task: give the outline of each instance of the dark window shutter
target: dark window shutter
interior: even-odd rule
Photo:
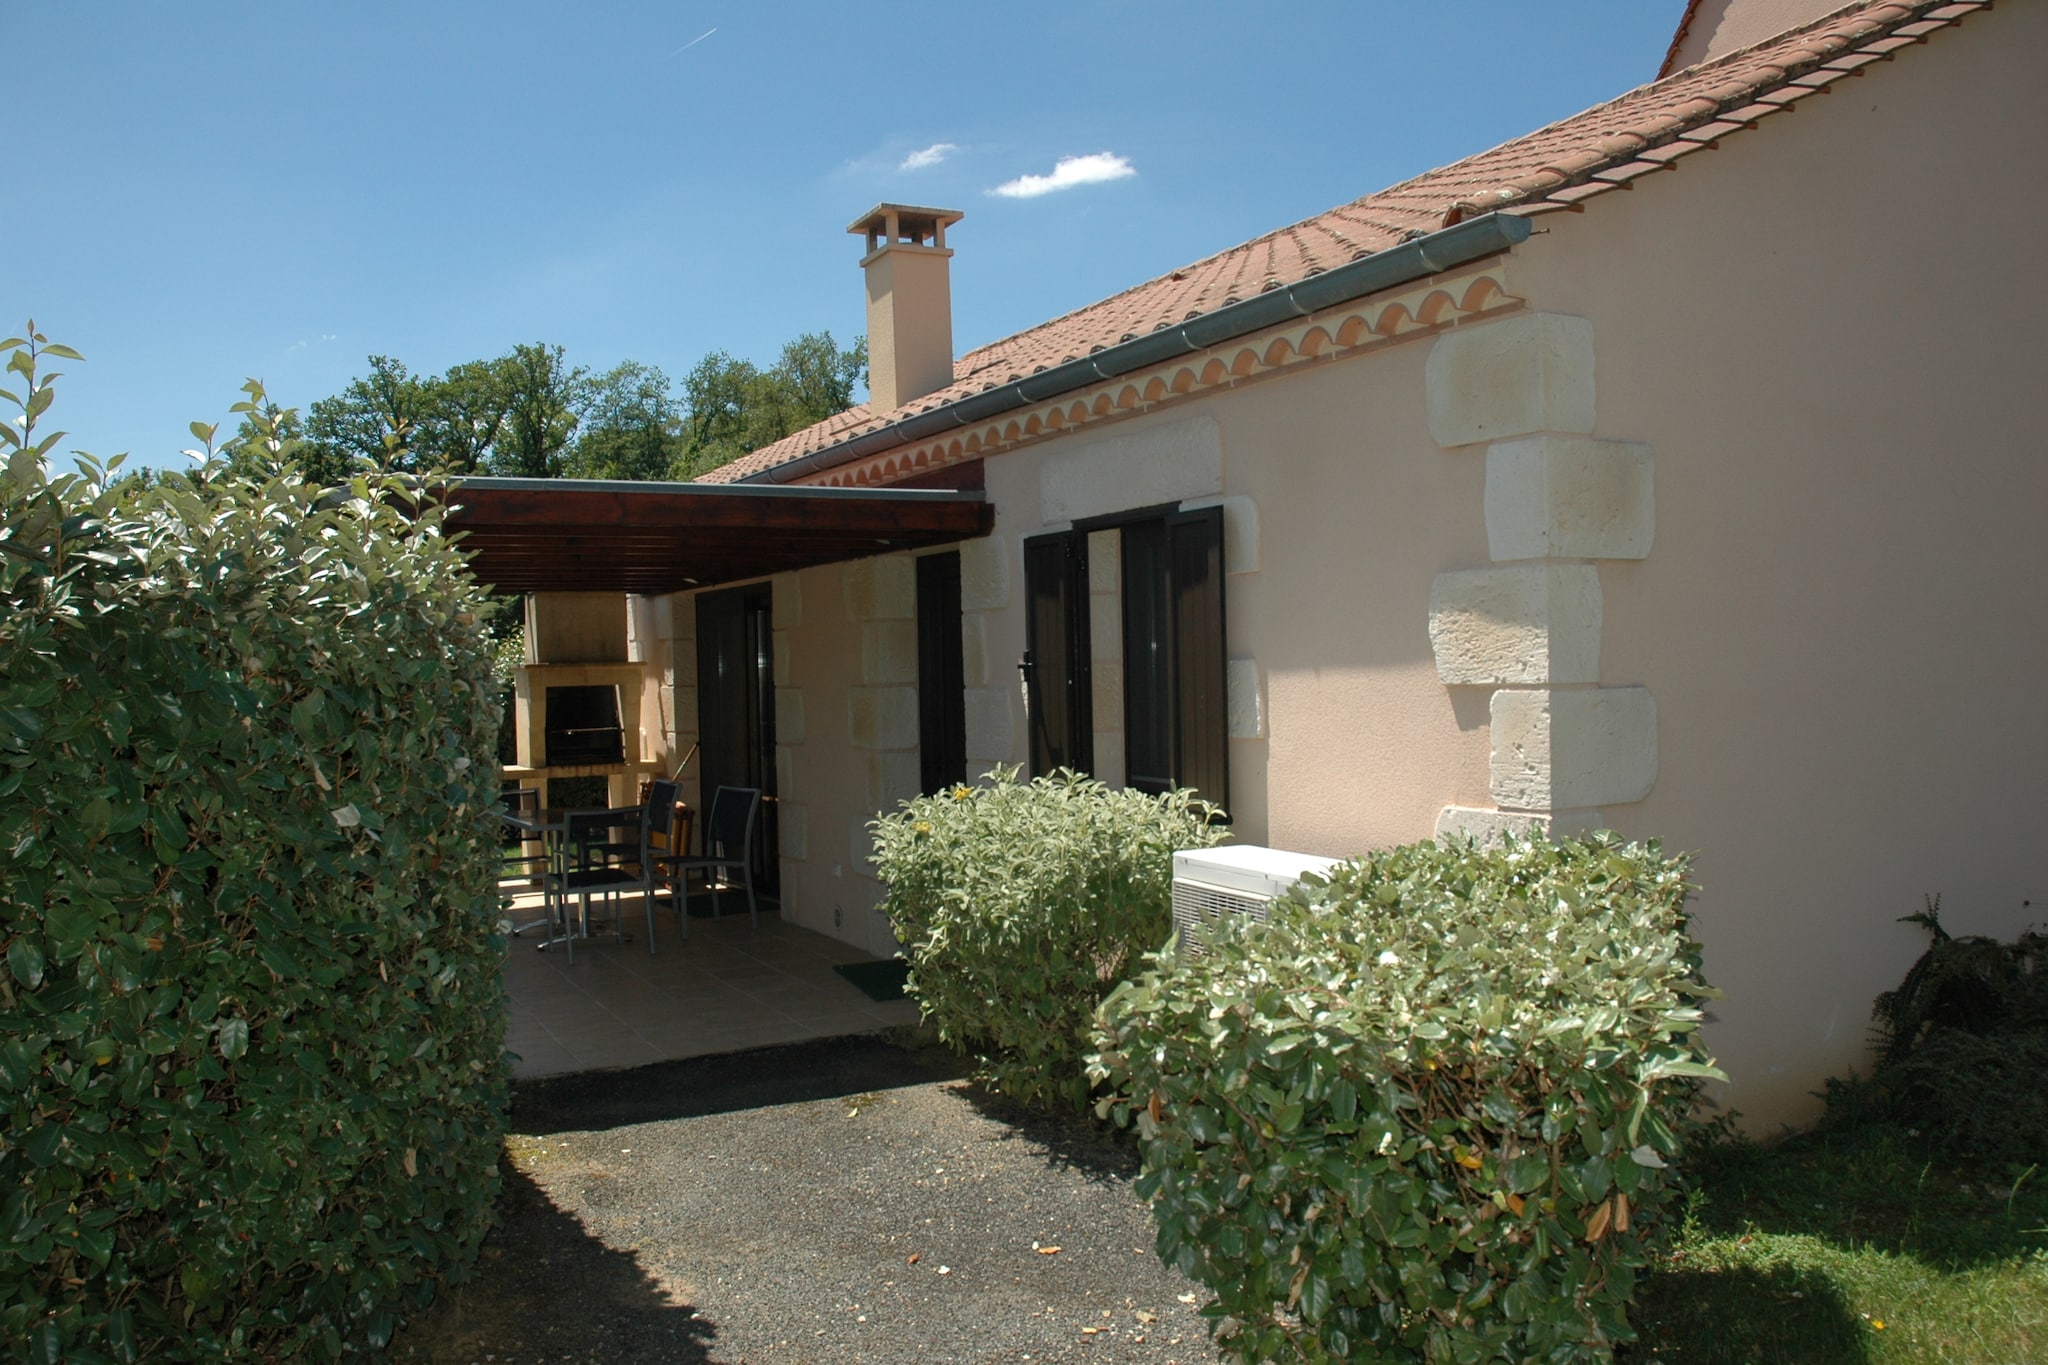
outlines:
[[[1090,668],[1089,664],[1085,535],[1077,531],[1030,538],[1023,543],[1027,604],[1025,678],[1030,767],[1034,777],[1064,766],[1085,772],[1092,768],[1092,724],[1089,702]]]
[[[1214,507],[1176,514],[1166,520],[1167,553],[1170,563],[1173,738],[1174,752],[1173,775],[1178,785],[1195,788],[1204,798],[1228,808],[1228,736],[1222,509]]]
[[[959,553],[949,552],[916,559],[917,587],[921,791],[930,795],[965,780],[966,768]]]
[[[1154,795],[1173,790],[1176,769],[1173,623],[1174,611],[1166,521],[1158,519],[1130,523],[1121,529],[1121,549],[1126,785]]]

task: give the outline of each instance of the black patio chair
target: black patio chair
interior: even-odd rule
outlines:
[[[619,942],[631,941],[624,933],[620,895],[634,890],[641,894],[646,918],[646,943],[651,956],[655,950],[654,910],[656,883],[664,850],[653,841],[667,836],[673,817],[676,787],[662,779],[652,784],[647,801],[637,808],[572,812],[565,819],[563,866],[551,890],[568,921],[568,901],[574,897],[578,907],[577,919],[565,925],[570,961],[578,928],[588,934],[590,898],[599,895],[610,905],[615,936]],[[615,837],[623,818],[631,816],[638,837],[628,846]],[[617,856],[623,850],[631,850],[625,860]]]
[[[721,881],[738,885],[746,893],[751,926],[758,929],[758,905],[752,874],[753,837],[762,797],[758,788],[720,787],[714,794],[703,828],[703,854],[694,856],[669,856],[659,859],[663,874],[675,887],[675,905],[687,931],[688,878],[694,873],[703,873],[711,896],[713,916],[718,914],[718,897]],[[737,872],[736,879],[726,875]]]

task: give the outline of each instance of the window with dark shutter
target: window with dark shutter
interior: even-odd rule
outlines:
[[[1030,538],[1024,542],[1025,585],[1027,601],[1026,656],[1023,662],[1030,765],[1034,777],[1064,766],[1085,772],[1093,767],[1087,608],[1086,536],[1077,530]]]
[[[960,556],[956,551],[918,558],[916,565],[921,791],[931,795],[966,780],[966,761],[961,617]]]
[[[1222,552],[1223,522],[1220,507],[1172,515],[1165,522],[1171,619],[1173,777],[1176,785],[1195,788],[1203,797],[1227,809],[1228,783],[1227,672]]]

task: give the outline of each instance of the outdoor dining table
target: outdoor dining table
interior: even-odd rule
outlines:
[[[543,878],[543,918],[513,927],[513,937],[533,927],[545,927],[548,933],[536,947],[544,951],[556,941],[556,887],[567,870],[567,833],[572,816],[599,814],[615,817],[617,826],[637,825],[643,809],[640,805],[621,807],[550,807],[522,812],[504,810],[499,816],[511,828],[540,839],[546,861],[546,874]],[[562,907],[563,936],[577,936],[580,932],[568,916],[565,894]],[[588,929],[583,925],[579,936],[587,937]]]

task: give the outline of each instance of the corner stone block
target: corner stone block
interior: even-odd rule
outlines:
[[[790,631],[771,629],[771,678],[785,680],[791,678],[790,651]]]
[[[808,807],[798,803],[780,802],[777,808],[777,833],[781,858],[802,862],[808,860]]]
[[[1457,447],[1544,431],[1582,434],[1591,432],[1595,419],[1593,325],[1586,319],[1562,314],[1530,313],[1485,325],[1454,329],[1436,340],[1426,362],[1425,377],[1428,425],[1439,446]]]
[[[1645,798],[1654,785],[1658,766],[1655,701],[1646,687],[1562,690],[1500,690],[1491,699],[1490,795],[1503,807],[1539,811],[1560,811],[1631,803]]]
[[[1008,564],[1003,537],[991,535],[986,537],[962,542],[959,547],[961,562],[961,602],[963,611],[1000,610],[1008,605],[1010,592]]]
[[[675,637],[675,617],[678,598],[676,594],[664,594],[650,599],[651,615],[651,638],[656,641],[672,641]]]
[[[850,620],[860,622],[894,619],[915,619],[915,572],[913,559],[909,555],[895,554],[856,561],[846,566],[843,579],[846,609]]]
[[[806,719],[803,692],[797,688],[775,688],[774,693],[775,717],[775,736],[778,744],[801,745],[806,740]]]
[[[856,906],[863,900],[869,887],[861,884],[871,882],[876,870],[871,860],[875,850],[874,836],[868,825],[872,815],[853,821],[848,840],[849,860],[845,872],[858,881],[848,889],[849,896],[845,910],[850,920]]]
[[[862,681],[871,684],[915,684],[918,676],[918,654],[916,626],[913,621],[870,621],[862,627]]]
[[[1481,846],[1498,845],[1508,833],[1524,840],[1540,832],[1555,841],[1591,832],[1604,827],[1604,816],[1600,810],[1576,810],[1545,812],[1517,812],[1475,807],[1447,806],[1439,813],[1434,832],[1439,839],[1471,839]]]
[[[1429,632],[1440,680],[1453,685],[1588,683],[1598,679],[1602,623],[1602,600],[1597,568],[1575,564],[1478,569],[1439,573],[1432,584],[1429,607]]]
[[[894,812],[901,802],[918,796],[922,774],[917,752],[870,753],[867,763],[867,787],[868,809],[877,812]]]
[[[962,667],[963,685],[968,688],[978,688],[987,685],[989,672],[987,658],[985,620],[980,613],[963,612],[961,619]]]
[[[657,688],[658,712],[658,724],[662,734],[672,738],[676,731],[676,721],[675,690],[674,686],[664,685]]]
[[[1120,657],[1112,658],[1096,657],[1091,663],[1091,699],[1093,715],[1098,721],[1116,717],[1116,729],[1096,732],[1121,736],[1124,705],[1124,681],[1123,662]],[[1098,743],[1096,751],[1099,756],[1103,751]]]
[[[1014,740],[1011,692],[1003,687],[965,688],[964,700],[966,752],[970,760],[970,775],[975,775],[972,764],[977,761],[986,764],[1011,761]]]
[[[1497,561],[1542,558],[1641,559],[1649,555],[1654,537],[1654,491],[1652,449],[1648,444],[1538,435],[1493,443],[1486,452],[1485,511],[1490,556]]]
[[[1091,595],[1112,595],[1120,593],[1122,585],[1121,564],[1121,532],[1116,530],[1089,532],[1087,539],[1088,575],[1088,590]]]
[[[677,734],[695,737],[699,729],[698,690],[693,686],[687,687],[679,686],[674,689],[673,716]]]
[[[771,577],[771,629],[784,630],[801,626],[803,617],[803,602],[800,577],[796,572],[785,572]]]
[[[1263,697],[1257,664],[1254,659],[1232,659],[1227,662],[1226,672],[1228,736],[1233,739],[1262,739],[1266,737]]]
[[[868,750],[916,749],[919,737],[918,713],[915,688],[906,686],[853,687],[849,692],[849,740],[853,747]]]
[[[778,741],[775,758],[776,782],[775,791],[783,798],[798,790],[795,778],[795,754],[792,748]]]

